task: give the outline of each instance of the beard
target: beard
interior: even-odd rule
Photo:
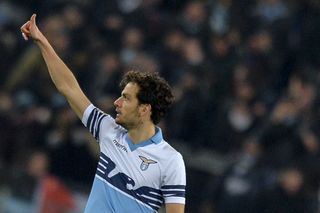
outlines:
[[[128,121],[126,122],[122,120],[119,120],[115,119],[115,123],[119,125],[128,130],[132,129],[133,127],[138,126],[134,123],[136,122],[130,122]]]
[[[129,130],[138,126],[141,122],[139,118],[138,107],[133,110],[127,111],[126,113],[120,112],[117,115],[115,119],[115,123],[119,125],[128,130]]]
[[[121,126],[126,129],[127,129],[127,125],[123,122],[116,119],[115,118],[115,123]]]

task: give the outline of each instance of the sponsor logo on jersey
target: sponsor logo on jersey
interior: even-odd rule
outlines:
[[[113,142],[117,148],[118,148],[123,151],[128,152],[126,147],[118,142],[117,140],[113,140]]]

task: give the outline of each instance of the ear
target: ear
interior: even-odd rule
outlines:
[[[140,115],[143,116],[150,114],[151,117],[151,105],[149,104],[141,104],[140,107]]]

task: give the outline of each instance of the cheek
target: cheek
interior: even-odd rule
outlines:
[[[123,102],[122,106],[121,104],[122,111],[126,113],[127,114],[131,114],[133,110],[133,107],[129,105],[131,104],[128,104],[124,102]]]
[[[131,106],[130,106],[123,107],[124,110],[127,116],[134,117],[136,117],[139,113],[138,109],[135,107]]]

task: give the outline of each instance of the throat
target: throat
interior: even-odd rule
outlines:
[[[149,139],[155,135],[156,131],[156,129],[154,125],[151,125],[141,129],[140,128],[136,129],[132,129],[128,131],[128,135],[131,140],[134,144],[138,144]]]

